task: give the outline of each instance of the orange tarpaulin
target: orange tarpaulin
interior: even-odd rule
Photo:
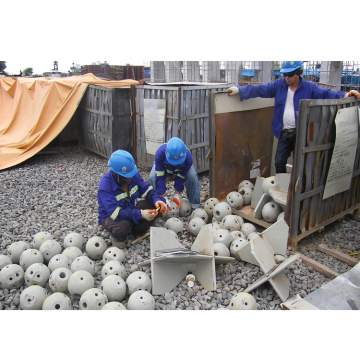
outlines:
[[[128,86],[140,83],[135,80],[108,81],[99,79],[92,74],[59,78],[16,78],[6,77],[0,78],[0,170],[16,165],[30,158],[50,143],[64,128],[73,116],[88,85],[90,84],[113,88]]]

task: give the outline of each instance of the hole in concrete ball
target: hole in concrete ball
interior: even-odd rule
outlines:
[[[101,306],[101,303],[97,304],[100,306]]]
[[[25,280],[29,283],[31,281],[29,279]]]
[[[9,280],[12,281],[12,277],[10,277]]]
[[[62,271],[59,275],[60,278],[65,278],[66,276],[67,275],[63,272]]]
[[[140,297],[140,299],[143,299],[143,297]]]
[[[103,290],[103,286],[101,286],[101,290]]]
[[[105,275],[107,275],[107,272],[105,272]]]
[[[95,247],[99,247],[101,245],[98,243],[99,242],[95,243]]]
[[[220,216],[220,212],[218,211],[216,211],[216,215],[219,216]]]
[[[55,309],[60,309],[60,305],[58,304],[56,304],[55,307]]]
[[[40,278],[40,276],[41,275],[37,274],[37,278]]]
[[[235,304],[231,303],[231,307],[232,306]]]
[[[83,280],[83,277],[81,277],[80,280]]]
[[[275,208],[275,205],[272,204],[272,206],[271,204],[272,208]]]
[[[116,257],[116,254],[113,254],[114,257]]]
[[[120,285],[120,282],[116,283],[119,285]],[[102,288],[102,290],[103,290],[103,289]]]
[[[19,277],[19,273],[16,273],[16,277]]]
[[[216,251],[214,251],[214,255],[218,255],[218,252]]]
[[[244,303],[246,307],[248,304],[247,302]]]
[[[98,293],[95,293],[95,296],[98,296]]]
[[[31,276],[33,273],[33,271],[30,271]]]
[[[111,270],[114,268],[110,267],[110,271]]]
[[[84,302],[82,303],[82,307],[87,308],[87,304],[88,303]]]

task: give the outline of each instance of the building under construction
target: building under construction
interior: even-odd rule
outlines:
[[[102,63],[87,65],[81,65],[81,75],[91,73],[99,77],[106,77],[115,80],[131,79],[138,80],[144,79],[144,66],[135,66],[127,64],[125,65],[111,65],[106,62]]]

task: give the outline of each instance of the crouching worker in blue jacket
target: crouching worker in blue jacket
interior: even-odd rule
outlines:
[[[149,175],[149,182],[158,193],[165,198],[165,202],[169,209],[171,210],[169,199],[165,195],[167,189],[166,184],[166,180],[167,176],[175,176],[175,181],[174,186],[175,194],[172,200],[174,202],[180,207],[180,194],[183,190],[185,184],[187,197],[193,210],[200,207],[200,189],[197,174],[193,165],[193,160],[190,152],[186,147],[185,143],[179,137],[172,137],[169,141],[158,148],[155,154],[155,160]]]
[[[110,171],[102,177],[99,183],[97,198],[98,202],[98,218],[99,224],[111,233],[112,245],[121,248],[130,247],[132,241],[127,239],[132,232],[142,233],[146,232],[159,216],[157,209],[162,213],[167,214],[167,210],[164,197],[158,195],[151,185],[145,182],[137,171],[137,167],[131,154],[123,150],[117,150],[111,156],[108,162]],[[139,197],[143,200],[138,201]]]

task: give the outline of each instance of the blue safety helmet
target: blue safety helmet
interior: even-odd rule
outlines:
[[[167,161],[172,165],[178,165],[184,162],[186,158],[186,146],[184,142],[179,138],[177,137],[172,137],[168,142],[165,149],[166,157]]]
[[[290,73],[298,69],[302,68],[303,64],[303,62],[301,61],[283,61],[282,64],[281,68],[280,73]]]
[[[109,160],[108,161],[108,165],[111,170],[122,177],[129,178],[133,177],[137,172],[137,167],[132,156],[129,152],[122,150],[117,150],[111,155]]]

